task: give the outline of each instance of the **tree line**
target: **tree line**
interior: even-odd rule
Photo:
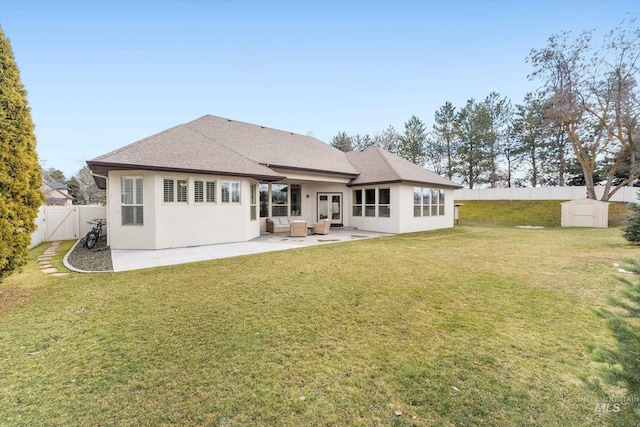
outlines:
[[[532,50],[527,58],[533,69],[528,78],[541,84],[539,89],[526,95],[520,104],[513,104],[509,98],[493,91],[481,100],[471,98],[461,107],[448,101],[436,111],[431,129],[415,115],[409,118],[400,133],[392,126],[373,135],[349,135],[341,131],[332,138],[331,145],[344,151],[361,149],[369,145],[377,145],[402,157],[470,188],[479,186],[506,187],[586,185],[588,198],[596,199],[595,185],[604,185],[602,200],[607,200],[624,185],[639,185],[640,167],[637,162],[639,147],[636,142],[639,138],[640,94],[638,86],[640,47],[640,28],[635,26],[635,19],[627,19],[596,42],[593,31],[585,31],[574,38],[569,31],[551,36],[544,47]]]

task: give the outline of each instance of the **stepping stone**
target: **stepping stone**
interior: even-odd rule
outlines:
[[[39,264],[40,268],[43,269],[49,268],[53,268],[53,265],[50,263],[42,263],[44,264]]]
[[[59,271],[55,268],[44,268],[46,269],[42,269],[42,272],[46,274],[51,274],[56,273]]]
[[[57,272],[59,273],[52,273],[51,276],[56,277],[62,277],[67,276],[71,273],[63,273]]]

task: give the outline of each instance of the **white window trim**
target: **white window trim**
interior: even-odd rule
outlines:
[[[193,179],[193,200],[194,204],[199,206],[206,205],[215,205],[218,201],[218,197],[217,193],[218,187],[217,180],[205,179]],[[196,196],[196,182],[201,182],[203,186],[203,201],[197,201]],[[208,195],[207,190],[208,184],[213,184],[214,188],[213,197],[213,201],[209,201],[207,195]]]
[[[377,187],[376,190],[376,211],[377,217],[382,218],[390,218],[391,216],[391,188],[389,187]],[[383,190],[387,190],[389,193],[389,203],[384,204],[380,203],[380,191]],[[380,215],[380,207],[387,207],[389,211],[389,215]]]
[[[242,204],[242,185],[241,181],[222,180],[220,183],[220,203],[224,205],[238,205]],[[226,202],[223,198],[223,188],[225,184],[228,186],[229,196],[229,200]],[[233,184],[237,184],[238,194],[238,201],[233,201],[233,197],[234,193],[233,190]]]
[[[414,218],[425,217],[432,217],[445,216],[446,214],[445,194],[446,194],[445,190],[441,188],[431,187],[414,187],[413,193],[412,197],[415,197],[415,188],[420,190],[420,203],[416,204],[414,198],[413,202],[414,212]],[[425,192],[429,192],[429,203],[424,203],[424,196]],[[415,208],[419,206],[420,208],[420,215],[415,215]],[[436,193],[437,200],[435,204],[433,200],[434,192]],[[425,210],[429,213],[425,215]]]
[[[189,178],[183,177],[163,177],[162,182],[162,200],[164,205],[189,205]],[[165,181],[173,181],[173,201],[166,201],[165,196]],[[180,182],[186,182],[186,201],[178,201],[178,187],[180,186]]]
[[[120,178],[121,186],[120,191],[121,195],[121,226],[144,226],[144,178],[141,176],[121,176]],[[124,223],[122,220],[123,215],[122,210],[125,207],[131,207],[135,208],[140,207],[142,208],[142,218],[140,218],[140,222]],[[127,203],[123,200],[124,190],[123,185],[125,180],[133,180],[132,191],[133,189],[132,198],[132,203]],[[136,189],[136,183],[137,179],[142,181],[142,186],[141,190],[142,196],[142,203],[137,203],[138,195]],[[133,217],[137,217],[135,213]],[[134,212],[136,211],[134,208]]]

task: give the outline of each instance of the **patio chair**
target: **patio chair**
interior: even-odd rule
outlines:
[[[321,221],[317,223],[312,224],[313,228],[312,229],[312,233],[315,234],[321,234],[325,235],[330,233],[329,232],[331,223],[331,221],[327,219]]]
[[[290,224],[290,236],[293,237],[306,237],[307,235],[307,222],[305,221],[292,221]]]

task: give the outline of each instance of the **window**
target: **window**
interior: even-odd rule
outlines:
[[[253,182],[250,186],[250,219],[252,220],[256,220],[257,218],[257,201],[256,192],[257,186]]]
[[[143,225],[143,181],[142,177],[121,177],[121,187],[122,225]]]
[[[272,216],[276,217],[281,216],[288,216],[288,184],[272,184],[272,200],[271,202]]]
[[[363,209],[362,202],[362,190],[360,189],[358,190],[353,190],[353,216],[362,216],[362,207]]]
[[[438,216],[438,195],[439,193],[437,189],[431,189],[431,216]]]
[[[414,217],[421,217],[422,205],[422,200],[421,202],[422,195],[421,188],[414,188]]]
[[[221,202],[226,204],[231,203],[240,203],[240,182],[236,181],[221,181]]]
[[[206,190],[205,195],[206,199],[205,199],[207,203],[215,203],[216,199],[216,186],[214,181],[207,181],[206,184]]]
[[[386,188],[387,189],[378,189],[378,217],[390,217],[390,189]]]
[[[425,188],[420,188],[416,187],[414,190],[414,217],[443,216],[445,213],[445,190],[441,189]]]
[[[376,192],[375,189],[366,189],[365,192],[365,216],[370,217],[375,217],[376,210],[375,201],[375,196]]]
[[[430,216],[430,206],[431,194],[430,189],[426,188],[422,188],[423,194],[423,216]]]
[[[259,186],[260,198],[259,203],[260,201],[260,218],[268,217],[269,215],[268,206],[269,208],[269,184],[261,183]]]
[[[188,191],[188,183],[187,179],[177,179],[165,178],[163,182],[163,199],[165,203],[187,203],[188,199],[187,197]]]
[[[291,216],[301,216],[302,196],[301,185],[295,184],[291,184],[290,187],[291,211]]]
[[[215,203],[215,181],[207,181],[195,180],[194,183],[194,203]]]

